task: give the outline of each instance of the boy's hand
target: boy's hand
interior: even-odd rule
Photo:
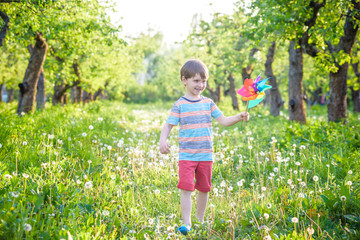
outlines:
[[[166,154],[170,153],[170,146],[166,141],[164,142],[160,142],[160,153],[162,154]]]
[[[249,113],[247,112],[244,112],[240,113],[240,121],[248,121],[250,116],[249,117]]]

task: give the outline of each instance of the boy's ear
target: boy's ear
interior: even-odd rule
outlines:
[[[186,85],[187,80],[186,79],[183,75],[181,78],[181,79],[184,85]]]

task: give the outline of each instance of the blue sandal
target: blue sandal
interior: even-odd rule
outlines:
[[[192,230],[190,226],[188,225],[184,225],[180,227],[179,226],[178,230],[181,234],[186,235]]]

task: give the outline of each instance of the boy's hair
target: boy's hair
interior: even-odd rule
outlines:
[[[209,76],[208,70],[206,66],[203,62],[199,60],[194,59],[192,60],[188,60],[182,67],[180,71],[180,77],[184,76],[185,78],[186,79],[194,77],[197,74],[199,74],[201,78],[207,80]]]

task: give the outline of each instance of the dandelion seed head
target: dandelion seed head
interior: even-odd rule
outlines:
[[[32,230],[32,226],[30,224],[26,223],[25,225],[24,223],[24,230],[28,232]]]
[[[88,189],[92,188],[93,186],[93,185],[92,181],[87,182],[85,184],[85,188]]]
[[[346,201],[346,197],[345,196],[341,196],[340,198],[342,201]]]
[[[312,227],[308,227],[307,230],[307,231],[309,235],[313,235],[314,233],[314,229]]]
[[[292,223],[298,223],[298,218],[294,217],[291,219]]]
[[[316,183],[319,179],[318,176],[314,176],[313,179]]]
[[[264,218],[267,220],[269,218],[269,214],[268,213],[264,213]]]

